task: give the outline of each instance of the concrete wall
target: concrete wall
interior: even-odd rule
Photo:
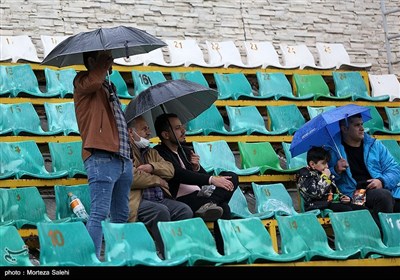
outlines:
[[[15,35],[26,34],[32,37],[41,59],[43,57],[40,35],[70,35],[103,27],[126,25],[140,28],[163,39],[184,38],[195,38],[201,45],[206,40],[217,41],[234,40],[243,53],[242,44],[243,40],[264,40],[273,42],[277,49],[279,43],[295,44],[304,43],[310,48],[317,60],[318,56],[314,46],[316,42],[343,43],[350,54],[352,62],[371,62],[373,66],[370,72],[376,74],[388,73],[386,49],[380,1],[374,0],[239,0],[155,0],[105,0],[87,1],[73,0],[69,1],[59,0],[0,0],[1,35]],[[400,34],[400,13],[389,16],[388,21],[390,33]],[[400,39],[392,41],[392,55],[395,60],[400,60]],[[385,0],[387,9],[399,7],[400,0]],[[396,75],[400,76],[400,63],[394,67]]]

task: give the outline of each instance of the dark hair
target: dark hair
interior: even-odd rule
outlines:
[[[162,135],[161,135],[163,131],[169,131],[170,129],[169,117],[170,118],[178,118],[178,116],[174,113],[166,113],[158,116],[157,117],[154,124],[155,129],[156,133],[160,140],[162,140]]]
[[[353,115],[339,121],[339,125],[340,127],[343,126],[348,127],[349,125],[349,123],[352,119],[357,118],[362,118],[362,116],[359,112],[358,114]]]
[[[83,54],[83,58],[84,64],[87,70],[88,69],[89,71],[89,66],[88,59],[91,57],[95,59],[97,57],[98,53],[98,51],[91,51],[89,52],[84,52]]]
[[[325,160],[328,162],[330,159],[330,154],[328,151],[321,147],[317,147],[313,146],[307,153],[307,163],[308,165],[310,161],[314,161],[312,162],[316,163],[321,160]]]

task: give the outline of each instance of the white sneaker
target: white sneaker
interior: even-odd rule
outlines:
[[[204,221],[208,222],[212,222],[215,221],[221,217],[223,213],[223,209],[219,206],[212,202],[210,202],[201,206],[195,213],[196,216],[201,217]]]

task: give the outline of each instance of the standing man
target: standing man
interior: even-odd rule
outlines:
[[[131,153],[127,125],[115,87],[112,83],[105,79],[112,70],[113,58],[110,51],[94,51],[83,53],[84,63],[87,71],[79,72],[74,81],[74,103],[77,120],[82,140],[82,155],[87,173],[91,200],[90,216],[86,226],[88,231],[94,242],[97,257],[100,257],[103,235],[101,223],[110,215],[111,222],[120,223],[127,222],[129,214],[129,193],[131,184],[133,180]]]

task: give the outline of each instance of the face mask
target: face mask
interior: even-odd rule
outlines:
[[[150,141],[147,139],[142,137],[141,136],[139,141],[134,140],[136,141],[134,141],[135,145],[139,148],[146,148],[150,145]]]

